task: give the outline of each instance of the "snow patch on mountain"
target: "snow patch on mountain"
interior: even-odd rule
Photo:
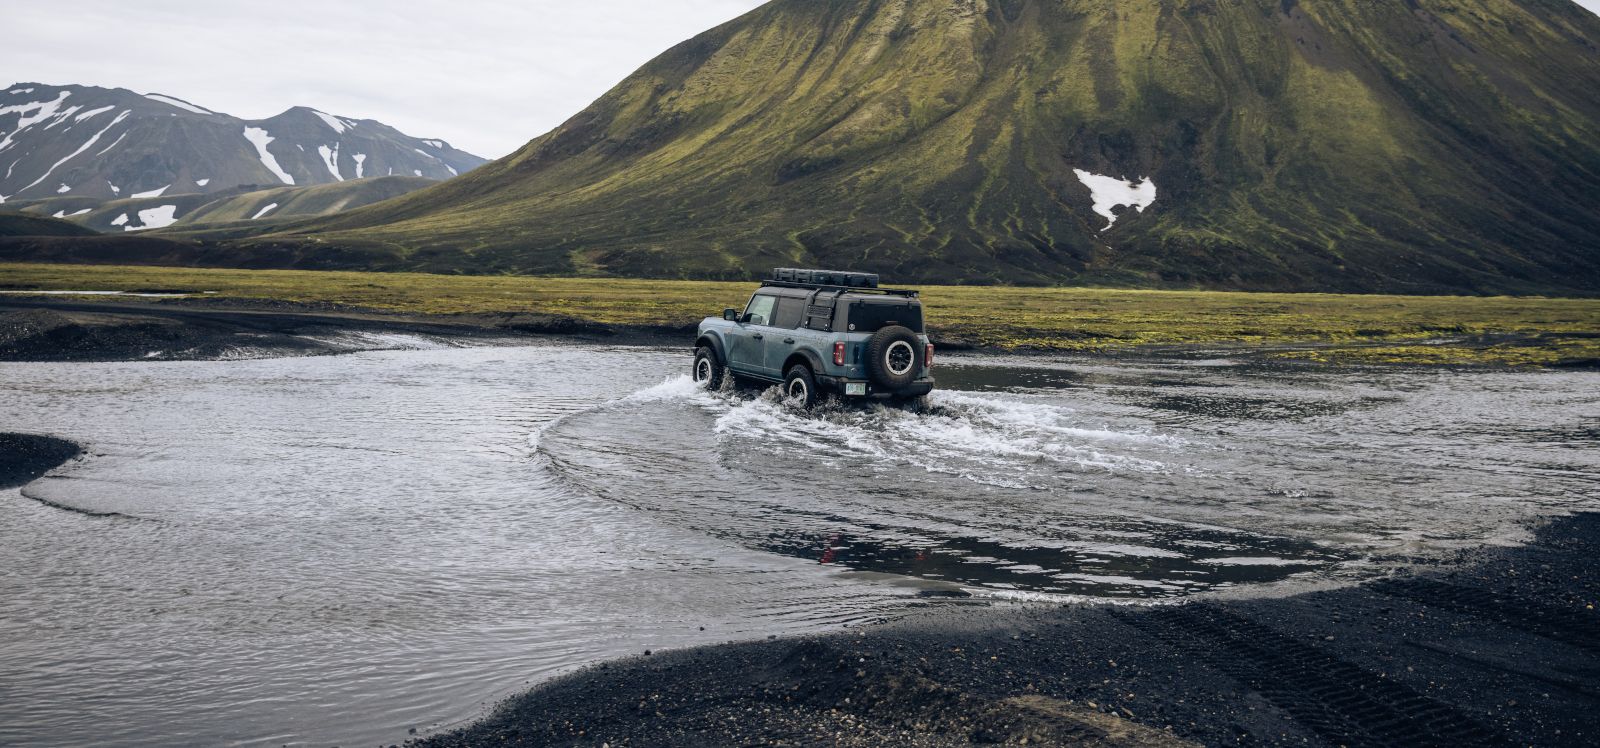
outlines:
[[[115,104],[105,106],[87,111],[77,115],[74,119],[75,122],[80,122],[116,108]]]
[[[73,106],[65,109],[54,115],[49,123],[45,125],[44,129],[49,130],[66,121],[76,113],[82,110],[82,106]]]
[[[342,134],[347,130],[355,127],[354,123],[348,120],[316,110],[311,110],[315,115],[321,119],[331,128],[337,133]]]
[[[123,226],[127,224],[129,220],[128,214],[124,213],[119,215],[116,219],[112,221],[110,225],[115,226]]]
[[[160,94],[150,93],[152,94],[144,94],[145,98],[179,108],[192,113],[203,114],[216,114],[216,113],[180,99]]]
[[[137,230],[163,228],[171,225],[176,222],[177,205],[163,205],[157,207],[138,211],[138,215],[142,225],[138,227],[125,227],[125,230]]]
[[[281,180],[284,184],[291,185],[295,184],[293,177],[283,170],[275,158],[268,150],[267,146],[274,140],[264,128],[245,127],[243,135],[257,150],[261,163]]]
[[[71,191],[72,187],[69,185],[64,183],[60,185],[57,191],[57,194],[63,194]]]
[[[210,183],[211,179],[209,177],[204,179],[196,180],[196,185],[201,187],[205,187]]]
[[[331,149],[325,145],[318,147],[318,152],[331,175],[338,181],[342,182],[344,179],[337,166],[339,144],[335,143]]]
[[[424,139],[422,142],[434,148],[442,150],[446,147],[442,140]]]
[[[56,212],[52,217],[57,218],[67,218],[74,217],[86,214],[92,211],[92,208],[85,208],[72,213],[67,213],[64,209]]]
[[[253,220],[260,219],[269,212],[277,208],[280,205],[277,203],[272,203],[262,208],[250,219]]]
[[[1079,179],[1091,192],[1094,212],[1108,219],[1108,225],[1100,230],[1104,232],[1114,225],[1118,217],[1113,209],[1119,206],[1130,206],[1142,211],[1155,202],[1157,195],[1157,188],[1152,178],[1142,178],[1137,181],[1126,181],[1119,178],[1095,174],[1081,169],[1073,169]]]
[[[153,198],[162,196],[171,186],[170,184],[157,189],[144,192],[135,193],[130,197],[135,198]]]
[[[95,144],[104,134],[124,120],[130,112],[125,111],[104,128],[91,137],[76,150],[53,164],[44,174],[22,189],[19,193],[25,191],[42,182],[52,174],[58,167],[76,157]]]
[[[111,150],[121,143],[128,133],[124,132],[114,141],[108,146],[97,153],[96,156],[103,155]],[[120,121],[121,117],[117,120]]]
[[[367,157],[366,154],[358,153],[353,156],[356,167],[356,178],[360,179],[364,178],[364,163]]]
[[[15,136],[37,123],[56,115],[64,101],[70,96],[71,91],[61,91],[57,99],[0,107],[0,116],[16,113],[20,115],[15,129],[0,141],[0,153],[13,146]],[[26,113],[30,111],[37,112],[31,116]]]

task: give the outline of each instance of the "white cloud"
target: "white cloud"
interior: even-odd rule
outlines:
[[[246,118],[268,117],[301,104],[340,116],[377,119],[415,136],[447,139],[456,146],[490,158],[505,155],[570,117],[645,62],[674,44],[761,5],[761,0],[467,0],[221,2],[197,0],[79,0],[69,15],[50,3],[9,2],[3,11],[7,42],[0,46],[0,66],[9,80],[108,86],[172,95],[208,108]]]

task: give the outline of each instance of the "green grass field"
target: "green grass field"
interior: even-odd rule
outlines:
[[[941,340],[1011,350],[1110,351],[1139,347],[1217,345],[1264,349],[1269,356],[1336,361],[1444,364],[1544,365],[1575,359],[1600,358],[1600,299],[1443,297],[1112,290],[1105,289],[924,286],[931,331]],[[0,289],[214,291],[220,298],[342,305],[385,312],[426,315],[524,313],[565,316],[609,325],[684,326],[744,302],[756,284],[712,282],[509,276],[485,276],[23,264],[0,264]]]

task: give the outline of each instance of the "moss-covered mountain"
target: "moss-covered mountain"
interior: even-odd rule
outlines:
[[[19,237],[76,237],[93,236],[96,232],[78,224],[61,219],[22,213],[0,212],[0,238]]]
[[[240,256],[283,254],[314,237],[320,246],[386,269],[744,278],[773,265],[822,265],[880,271],[896,282],[954,280],[1358,291],[1594,292],[1600,284],[1600,20],[1567,0],[777,0],[665,52],[568,122],[506,158],[439,186],[243,244]]]

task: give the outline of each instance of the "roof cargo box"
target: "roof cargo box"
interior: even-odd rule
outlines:
[[[776,268],[773,272],[773,280],[785,283],[871,289],[879,288],[879,278],[878,274],[812,269]]]

